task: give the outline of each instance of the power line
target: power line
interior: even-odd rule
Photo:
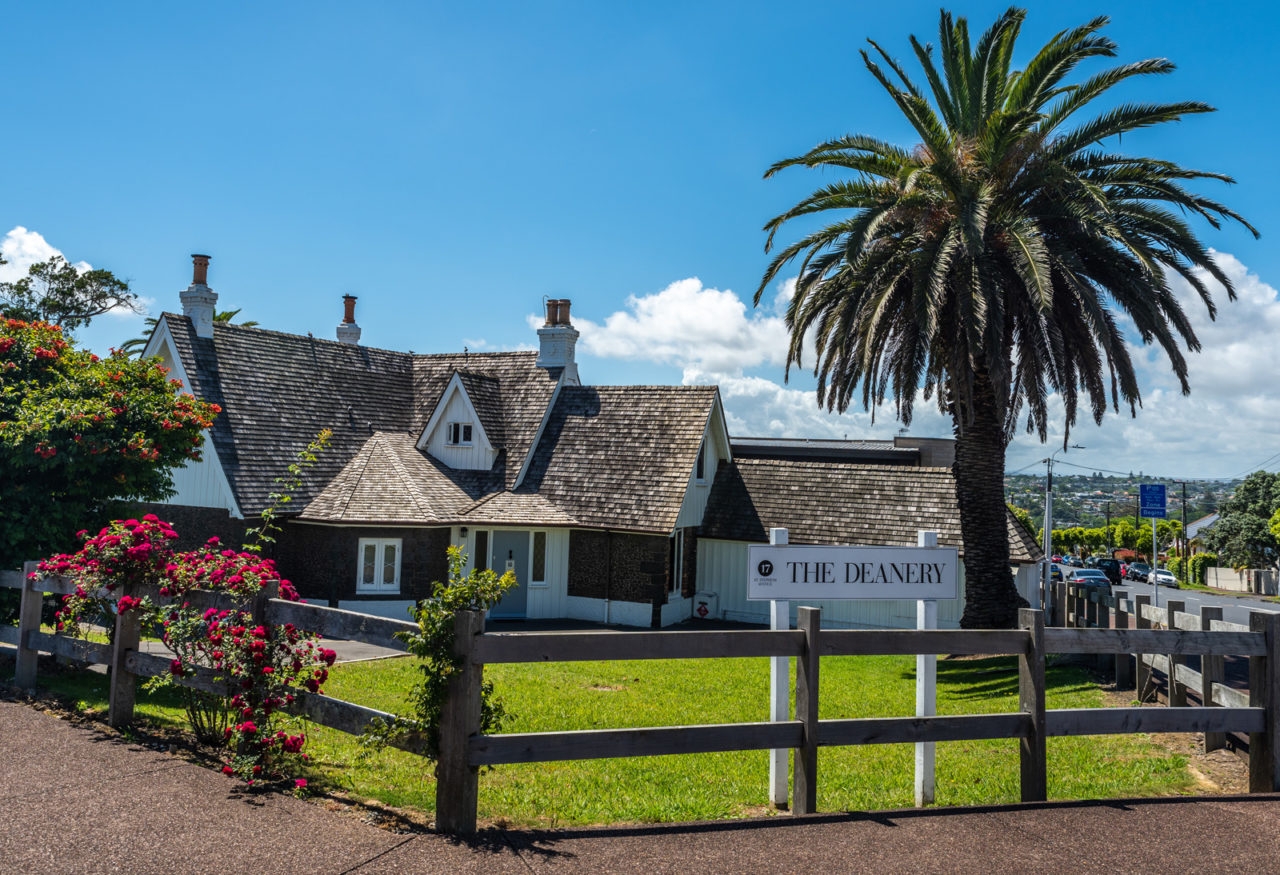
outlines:
[[[1257,465],[1251,466],[1245,469],[1240,473],[1230,479],[1240,479],[1244,476],[1255,471],[1264,469],[1266,465],[1277,459],[1280,459],[1280,451]]]

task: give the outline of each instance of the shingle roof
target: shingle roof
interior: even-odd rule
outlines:
[[[472,404],[480,423],[493,447],[497,449],[505,448],[504,412],[501,400],[501,383],[497,378],[469,371],[459,371],[459,380]]]
[[[297,453],[325,427],[334,432],[329,446],[304,474],[302,487],[294,494],[294,507],[305,507],[348,466],[376,431],[419,435],[454,371],[463,371],[479,397],[471,399],[484,409],[486,432],[497,430],[506,449],[497,464],[510,485],[528,451],[561,371],[536,367],[537,352],[417,355],[215,322],[213,339],[196,337],[189,318],[168,313],[161,315],[175,343],[194,395],[223,407],[211,430],[213,443],[241,511],[248,515],[262,510]]]
[[[578,387],[562,388],[521,489],[539,493],[584,526],[667,533],[673,530],[718,391],[714,386],[654,386]]]
[[[410,433],[377,432],[369,438],[347,465],[300,514],[302,519],[333,522],[441,525],[461,519],[469,508],[501,488],[502,471],[471,471],[450,469],[416,448],[414,435]]]
[[[834,464],[808,461],[741,458],[719,466],[709,497],[702,537],[763,542],[770,527],[788,527],[790,542],[804,544],[915,545],[917,530],[937,530],[941,546],[956,546],[963,553],[954,477],[949,469],[884,465]],[[1010,515],[1011,562],[1032,562],[1040,555]]]

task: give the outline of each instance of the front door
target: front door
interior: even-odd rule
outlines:
[[[517,577],[517,585],[508,591],[498,604],[490,612],[490,616],[497,618],[526,618],[527,610],[529,551],[529,532],[516,532],[494,531],[492,535],[492,561],[490,567],[500,575],[511,569]]]

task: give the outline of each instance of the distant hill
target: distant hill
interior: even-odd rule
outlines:
[[[1054,528],[1105,526],[1109,504],[1112,523],[1124,516],[1133,517],[1136,512],[1140,484],[1165,483],[1168,493],[1168,516],[1180,520],[1183,514],[1182,500],[1183,490],[1180,482],[1137,473],[1128,477],[1085,472],[1064,474],[1054,471]],[[1186,520],[1190,522],[1216,510],[1220,501],[1232,492],[1241,481],[1237,480],[1198,480],[1186,482]],[[1008,502],[1029,512],[1038,523],[1043,517],[1045,480],[1043,473],[1037,475],[1024,473],[1005,476],[1006,498]]]

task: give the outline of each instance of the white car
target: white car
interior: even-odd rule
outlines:
[[[1173,573],[1165,569],[1151,571],[1146,581],[1159,585],[1174,588],[1180,588],[1177,580]]]

